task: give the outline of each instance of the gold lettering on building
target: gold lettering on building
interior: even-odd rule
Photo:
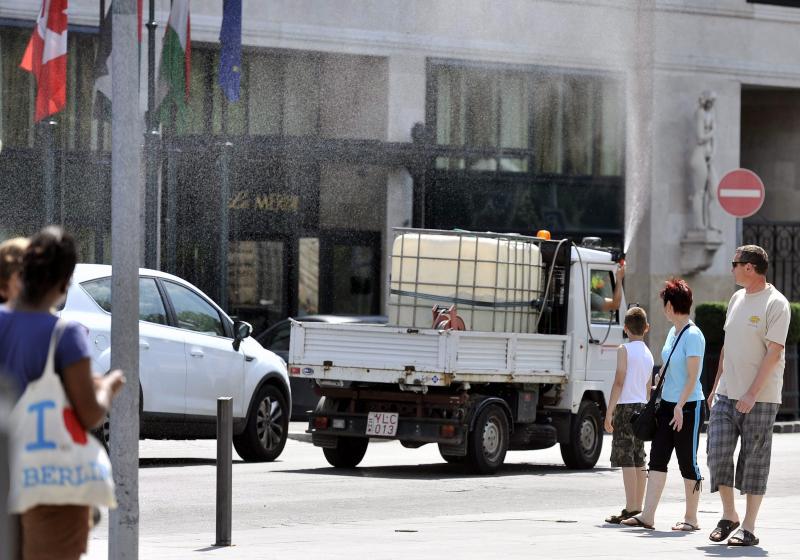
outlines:
[[[300,196],[280,193],[266,194],[255,194],[239,191],[234,194],[229,201],[228,208],[234,210],[245,210],[252,209],[269,212],[288,213],[297,213],[300,209]]]

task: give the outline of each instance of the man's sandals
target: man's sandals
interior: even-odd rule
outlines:
[[[611,524],[619,524],[623,521],[642,512],[637,510],[631,511],[626,510],[628,509],[623,509],[619,515],[612,515],[606,518],[604,522]]]
[[[718,523],[716,527],[709,536],[709,539],[713,542],[721,542],[728,538],[733,531],[739,527],[739,522],[735,522],[727,519],[721,519]]]
[[[741,528],[726,542],[730,546],[754,546],[759,544],[759,540],[754,534],[747,530]]]

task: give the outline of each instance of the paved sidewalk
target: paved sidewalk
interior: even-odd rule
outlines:
[[[223,558],[230,559],[266,557],[284,560],[313,558],[336,559],[408,559],[479,558],[483,559],[580,558],[600,559],[637,558],[660,559],[715,557],[743,557],[797,558],[799,542],[793,520],[800,505],[799,498],[771,498],[765,501],[758,535],[763,543],[759,547],[739,548],[710,543],[707,537],[719,517],[717,504],[708,497],[700,514],[702,530],[695,533],[672,532],[669,528],[674,521],[682,518],[682,503],[661,503],[655,531],[625,529],[604,524],[602,520],[610,512],[596,508],[542,513],[519,513],[423,518],[355,523],[329,523],[315,526],[298,524],[290,526],[274,525],[258,530],[233,531],[233,547],[216,548],[210,545],[209,535],[160,535],[156,540],[143,535],[140,542],[139,558]],[[105,539],[91,540],[89,558],[105,558],[107,545]]]

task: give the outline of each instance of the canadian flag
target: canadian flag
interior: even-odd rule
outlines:
[[[63,109],[66,103],[67,37],[68,20],[67,15],[68,0],[42,0],[42,8],[37,20],[37,25],[28,44],[20,65],[22,69],[32,73],[37,80],[37,91],[34,122],[36,122]]]

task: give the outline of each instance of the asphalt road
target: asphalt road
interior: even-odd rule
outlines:
[[[564,467],[557,447],[542,451],[508,452],[505,467],[495,476],[470,475],[459,467],[444,463],[434,445],[408,450],[396,442],[372,442],[359,469],[341,471],[328,466],[320,450],[307,443],[302,424],[292,424],[292,437],[279,460],[270,464],[244,464],[234,453],[233,540],[240,548],[214,550],[215,514],[215,443],[211,441],[142,441],[140,447],[140,557],[192,558],[204,553],[217,557],[249,557],[248,550],[274,550],[278,542],[298,555],[281,553],[281,557],[334,557],[345,552],[335,545],[336,539],[370,553],[369,534],[379,528],[393,534],[418,533],[420,528],[440,526],[442,536],[449,530],[465,532],[465,523],[490,521],[499,525],[490,532],[507,530],[525,535],[542,531],[552,537],[564,533],[565,545],[571,540],[569,524],[579,524],[597,532],[606,514],[619,510],[624,505],[620,473],[609,464],[610,439],[607,435],[598,467],[590,471],[570,471]],[[800,451],[800,434],[775,434],[771,479],[762,517],[768,518],[771,506],[791,509],[800,503],[800,487],[797,483]],[[655,526],[666,530],[682,513],[683,485],[674,461]],[[700,508],[704,536],[694,535],[706,546],[705,535],[719,520],[719,499],[704,488]],[[105,558],[107,526],[103,524],[92,533],[90,558]],[[517,547],[504,541],[504,554],[532,553],[527,536]],[[373,557],[401,557],[389,542],[375,546]],[[702,435],[700,465],[705,473],[705,439]],[[437,543],[437,534],[428,534],[422,542]],[[534,530],[530,525],[538,522],[551,524]],[[769,556],[781,556],[780,550],[773,548]],[[467,547],[470,539],[459,538]]]

